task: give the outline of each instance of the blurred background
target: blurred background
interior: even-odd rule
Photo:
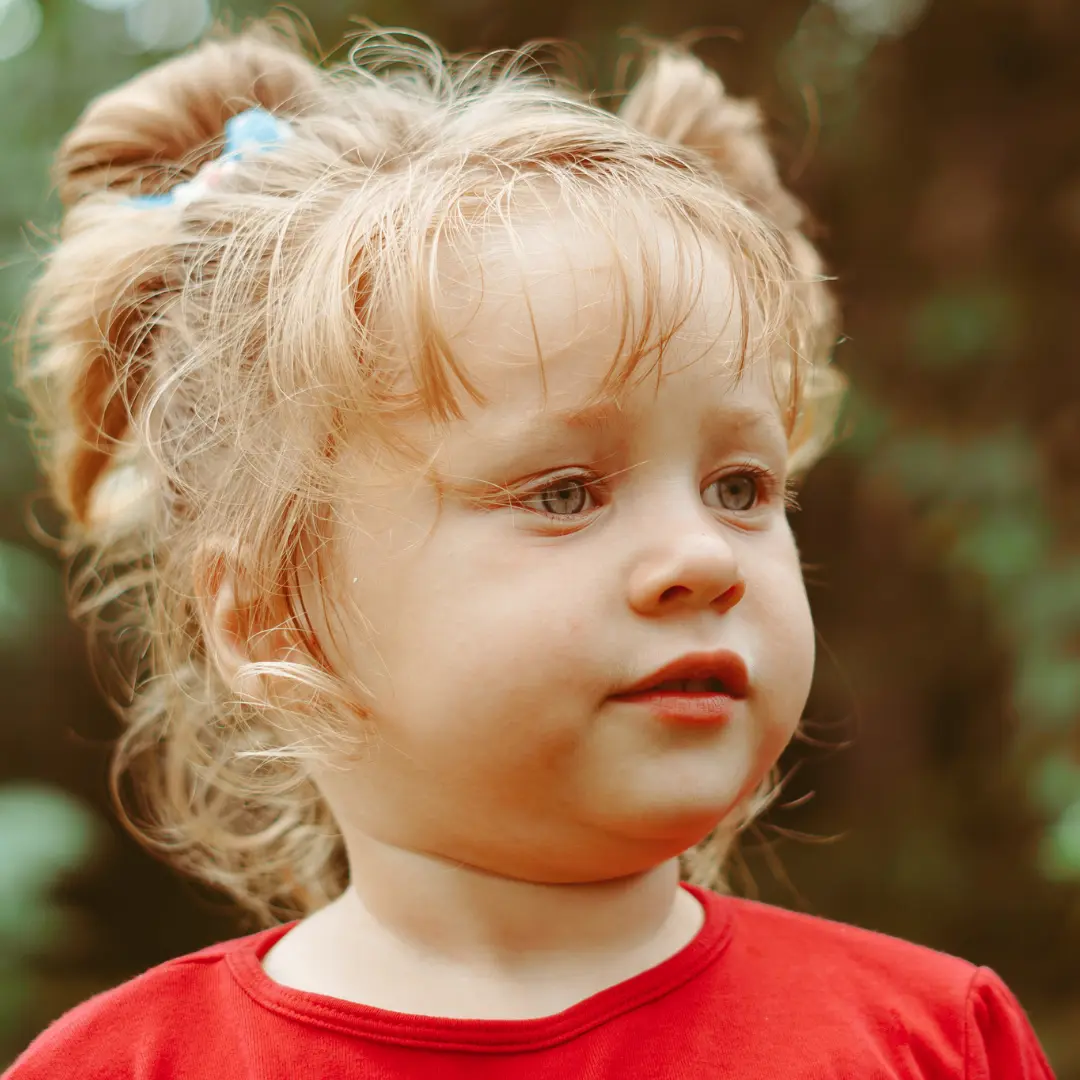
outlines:
[[[1072,0],[442,0],[305,0],[301,6],[325,47],[336,43],[357,16],[427,31],[452,50],[488,49],[551,36],[578,41],[600,88],[612,86],[628,31],[691,40],[735,92],[761,100],[786,180],[809,206],[844,306],[846,335],[835,357],[853,382],[842,442],[806,482],[795,520],[820,633],[818,674],[803,737],[788,751],[786,795],[748,839],[734,879],[738,892],[909,938],[997,969],[1024,1002],[1062,1080],[1080,1079],[1080,357],[1077,344],[1080,269],[1080,6]],[[226,905],[145,855],[112,820],[104,777],[113,722],[96,694],[79,633],[65,618],[59,566],[27,527],[38,480],[27,444],[23,409],[11,393],[9,334],[0,357],[9,418],[0,428],[0,806],[0,1066],[64,1009],[165,959],[249,929]],[[0,0],[0,323],[9,328],[57,217],[48,181],[49,154],[89,98],[198,38],[219,11],[209,0]],[[233,3],[234,17],[266,13],[270,4]]]

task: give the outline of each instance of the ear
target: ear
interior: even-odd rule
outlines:
[[[257,601],[242,552],[235,545],[222,542],[204,542],[196,553],[193,570],[196,603],[207,654],[223,681],[241,698],[262,701],[266,698],[264,678],[247,670],[254,661],[274,659],[279,631],[265,625],[267,606]]]

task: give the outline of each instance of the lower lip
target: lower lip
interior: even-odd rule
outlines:
[[[728,695],[710,692],[643,691],[636,693],[618,695],[613,700],[644,705],[649,708],[661,719],[694,725],[720,725],[728,722],[732,716],[736,700]]]

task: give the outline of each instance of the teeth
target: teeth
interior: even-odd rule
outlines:
[[[715,680],[705,679],[692,679],[690,680],[684,680],[685,684],[684,688],[686,692],[709,692],[715,688]]]
[[[671,680],[660,684],[659,689],[677,692],[715,692],[723,690],[717,679],[687,679],[685,680]]]

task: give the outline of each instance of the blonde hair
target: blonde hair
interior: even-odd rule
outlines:
[[[335,451],[347,431],[372,448],[394,445],[394,416],[417,408],[437,419],[455,415],[461,392],[477,396],[434,315],[438,250],[494,219],[508,226],[527,192],[556,191],[563,203],[608,223],[630,196],[645,196],[656,213],[732,251],[737,297],[779,345],[792,466],[804,470],[828,443],[841,381],[828,362],[835,335],[833,306],[816,253],[801,232],[802,210],[780,183],[754,106],[728,98],[718,77],[685,52],[659,47],[614,115],[523,52],[455,61],[419,35],[371,32],[355,44],[348,61],[328,70],[307,60],[288,24],[262,22],[162,64],[92,102],[58,152],[57,178],[65,215],[60,239],[30,297],[18,363],[19,382],[35,410],[43,468],[66,518],[72,606],[101,650],[124,727],[114,758],[114,792],[131,828],[182,868],[231,893],[264,920],[313,910],[340,892],[346,879],[341,837],[304,764],[358,719],[353,687],[327,664],[297,599],[296,572],[304,544],[334,500]],[[197,599],[196,562],[206,543],[232,545],[252,587],[252,626],[285,628],[296,645],[289,661],[254,663],[254,670],[287,680],[292,691],[263,701],[237,700],[209,660]],[[181,204],[154,207],[130,196],[167,191],[221,153],[224,122],[254,105],[286,120],[293,134],[270,152],[247,156],[217,187]],[[415,330],[408,392],[387,376],[397,354],[373,329],[377,312],[399,312]],[[684,877],[719,884],[730,822],[684,857]],[[662,353],[664,332],[647,317],[611,377],[623,385],[645,357]]]

